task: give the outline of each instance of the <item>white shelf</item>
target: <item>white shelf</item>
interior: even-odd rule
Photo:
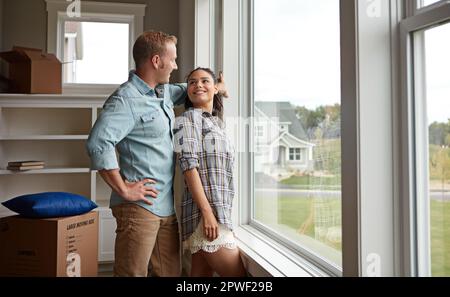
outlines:
[[[4,169],[0,169],[0,175],[13,175],[34,174],[60,174],[81,173],[89,173],[91,169],[87,168],[46,168],[42,169],[36,169],[24,171],[13,171]]]
[[[109,205],[110,201],[109,199],[107,200],[96,200],[95,202],[98,206],[98,208],[103,210],[108,209],[109,209]]]
[[[70,94],[0,94],[0,107],[22,107],[25,103],[27,107],[40,108],[59,108],[63,107],[74,108],[83,108],[89,105],[96,108],[101,108],[103,104],[110,95],[78,94],[80,95]]]
[[[36,95],[22,94],[0,94],[0,167],[0,203],[10,198],[29,193],[48,192],[68,192],[78,194],[89,198],[98,204],[99,220],[99,261],[114,260],[115,220],[109,208],[109,198],[111,191],[108,185],[102,180],[97,171],[90,170],[89,166],[90,160],[85,148],[85,143],[103,105],[109,95],[94,95],[40,94]],[[41,160],[45,162],[45,168],[25,171],[12,171],[5,169],[8,162],[16,160]],[[0,217],[13,214],[0,204]]]
[[[88,139],[88,135],[26,135],[22,136],[0,136],[0,140],[86,140]]]
[[[89,103],[94,100],[101,100],[109,97],[110,94],[103,94],[105,95],[97,94],[27,94],[5,93],[0,93],[0,99],[29,100],[37,100],[41,101],[47,99],[56,99],[58,100],[65,99],[68,101],[80,100],[84,100],[85,103]]]

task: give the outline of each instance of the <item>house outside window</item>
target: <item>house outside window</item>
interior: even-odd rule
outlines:
[[[287,124],[283,124],[281,125],[280,126],[280,132],[284,132],[288,130],[288,125]]]

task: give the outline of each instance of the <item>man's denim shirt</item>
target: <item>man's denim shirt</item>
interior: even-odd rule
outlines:
[[[141,201],[135,202],[156,215],[165,217],[174,214],[173,183],[175,162],[172,138],[173,134],[174,115],[173,106],[184,103],[186,95],[186,84],[170,84],[160,85],[153,89],[149,86],[132,71],[127,82],[121,85],[105,102],[103,109],[90,133],[86,147],[91,159],[91,170],[108,170],[120,168],[120,173],[123,179],[134,182],[147,178],[153,179],[157,184],[146,184],[155,187],[159,192],[157,199],[147,196],[154,205],[149,205]],[[110,207],[126,202],[121,196],[112,191],[110,202]],[[116,148],[118,153],[118,163],[116,156]]]

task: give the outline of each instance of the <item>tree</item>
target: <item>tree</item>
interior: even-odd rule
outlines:
[[[319,106],[316,110],[310,112],[309,116],[307,120],[307,127],[310,128],[315,128],[319,126],[319,124],[323,122],[326,116],[325,112],[325,108],[323,106]]]
[[[308,109],[303,106],[296,107],[295,111],[297,117],[300,121],[310,137],[315,139],[316,130],[319,128],[323,131],[323,137],[328,138],[330,137],[333,138],[340,134],[338,130],[340,130],[341,115],[340,108],[340,104],[337,103],[333,105],[329,105],[319,106],[313,110]]]
[[[309,128],[307,124],[308,123],[308,119],[311,111],[305,107],[301,106],[302,107],[296,107],[296,112],[297,118],[298,118],[305,129],[307,129]]]
[[[448,146],[442,145],[430,158],[430,169],[432,176],[440,180],[442,189],[442,193],[444,193],[444,189],[446,181],[450,180],[450,150]]]
[[[429,143],[441,146],[444,145],[450,145],[450,139],[447,138],[450,134],[450,121],[449,119],[448,123],[444,123],[434,122],[429,126]]]

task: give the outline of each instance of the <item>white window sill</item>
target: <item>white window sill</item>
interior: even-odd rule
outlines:
[[[288,252],[279,245],[275,243],[262,233],[249,225],[242,225],[234,230],[238,245],[243,257],[244,263],[248,272],[255,277],[302,277],[325,276],[330,276],[321,270],[292,252]]]
[[[98,95],[102,95],[107,97],[115,91],[121,84],[82,84],[68,83],[64,83],[62,89],[62,93],[66,95],[91,95],[93,94]]]

